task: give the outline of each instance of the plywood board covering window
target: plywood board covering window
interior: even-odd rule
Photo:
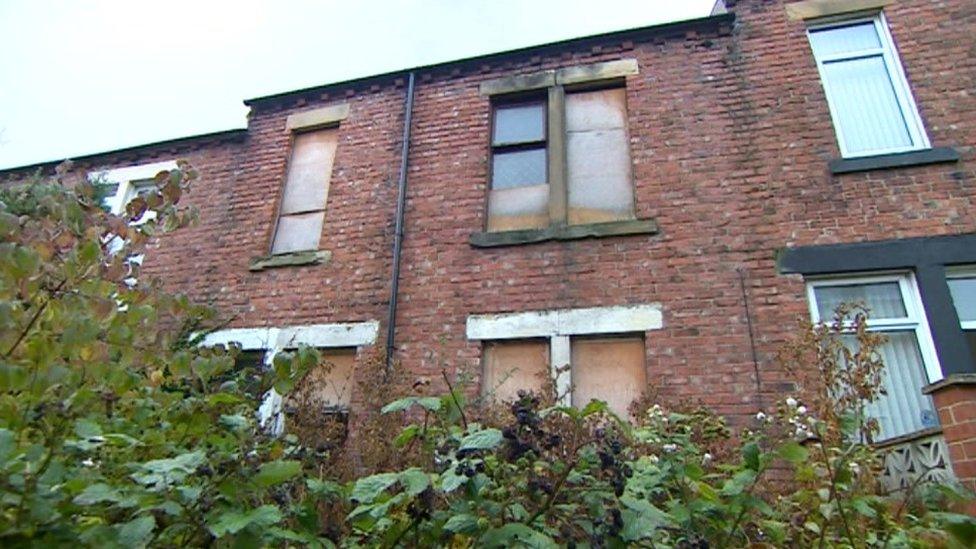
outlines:
[[[279,254],[302,251],[317,250],[320,242],[330,181],[337,145],[337,128],[329,128],[295,135],[282,198],[279,218],[272,248],[272,254]]]
[[[504,402],[515,400],[519,390],[532,390],[539,392],[547,391],[546,384],[549,374],[549,340],[525,340],[486,342],[483,355],[484,376],[482,384],[484,393],[493,397],[495,401]]]
[[[493,111],[492,134],[491,187],[489,198],[489,230],[496,231],[545,227],[549,223],[548,204],[549,197],[546,104],[543,99],[496,105]]]
[[[580,408],[595,399],[607,402],[610,409],[622,417],[629,417],[628,408],[633,401],[639,398],[646,385],[646,381],[644,339],[639,337],[625,338],[573,338],[571,342],[572,388],[572,404]]]
[[[634,219],[634,196],[628,134],[625,90],[622,87],[566,94],[566,125],[567,137],[568,221],[569,225]]]
[[[319,365],[311,370],[298,386],[286,399],[286,403],[298,406],[313,406],[322,410],[347,410],[350,404],[354,385],[354,371],[356,360],[356,349],[331,349],[321,351],[322,360]]]

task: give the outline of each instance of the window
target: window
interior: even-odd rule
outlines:
[[[177,169],[176,161],[165,161],[89,173],[89,179],[93,182],[104,186],[104,205],[108,210],[117,215],[123,214],[125,207],[135,196],[143,196],[155,189],[156,184],[155,177],[159,172]],[[149,211],[142,219],[150,219],[156,213]]]
[[[969,350],[975,364],[976,362],[976,269],[968,269],[964,271],[950,272],[947,280],[952,300],[960,321],[960,325],[969,346]]]
[[[627,121],[625,77],[638,74],[636,59],[613,61],[508,77],[482,82],[481,94],[491,96],[490,182],[487,222],[487,232],[525,231],[548,232],[548,238],[575,238],[616,234],[639,234],[657,231],[651,222],[642,224],[635,219],[634,190]],[[611,223],[599,235],[566,228],[601,223]],[[473,240],[474,245],[493,245],[490,236]],[[547,239],[526,235],[526,242]]]
[[[505,402],[515,400],[519,390],[531,390],[544,394],[551,389],[546,385],[550,379],[550,370],[549,341],[545,339],[536,340],[490,341],[485,342],[483,350],[483,392],[490,395],[497,401]]]
[[[646,387],[644,331],[661,329],[663,325],[660,304],[648,304],[497,314],[471,315],[467,321],[467,338],[483,342],[482,367],[482,393],[501,401],[513,400],[519,390],[548,391],[550,384],[563,404],[581,406],[593,399],[605,400],[612,410],[622,417],[628,417],[630,403],[640,396]]]
[[[843,157],[854,157],[895,153],[929,148],[929,143],[883,15],[879,13],[875,16],[817,24],[809,28],[808,34],[827,98]]]
[[[337,128],[297,133],[293,140],[291,157],[288,167],[271,254],[282,254],[303,251],[313,251],[318,249],[324,223],[326,203],[337,144]]]
[[[913,276],[906,274],[817,281],[809,283],[809,293],[813,322],[826,322],[831,320],[837,307],[843,303],[860,303],[866,307],[869,315],[868,329],[884,333],[889,340],[878,350],[885,365],[884,394],[868,406],[866,411],[880,423],[879,441],[910,434],[927,428],[939,426],[937,412],[930,396],[923,394],[921,390],[932,379],[939,379],[941,373]]]
[[[489,231],[495,231],[546,227],[549,223],[549,199],[546,106],[546,100],[495,105],[492,133],[491,191],[489,199]]]
[[[238,360],[240,365],[271,364],[277,353],[303,345],[318,348],[323,358],[323,364],[308,374],[307,383],[296,388],[287,401],[273,389],[268,392],[258,411],[261,424],[276,434],[283,433],[286,421],[282,409],[290,405],[294,406],[296,393],[315,407],[319,416],[343,415],[342,424],[353,393],[353,375],[357,348],[374,344],[378,333],[379,323],[375,321],[364,322],[308,325],[270,328],[235,328],[216,331],[205,335],[202,345],[238,345],[243,352]]]
[[[618,337],[587,337],[555,338],[551,341],[533,340],[486,341],[483,350],[483,392],[499,402],[515,400],[519,390],[532,390],[546,395],[555,386],[558,398],[562,398],[564,403],[579,407],[584,406],[592,400],[606,401],[610,409],[623,418],[629,417],[629,405],[640,397],[646,386],[644,356],[645,352],[644,341],[641,336],[631,334]],[[554,372],[552,357],[559,354],[559,347],[568,342],[570,349],[568,373]]]

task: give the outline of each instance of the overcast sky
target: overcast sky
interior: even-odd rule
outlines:
[[[102,0],[0,0],[0,169],[245,126],[244,99],[427,64],[588,35],[707,15],[714,0],[322,0],[318,1],[196,0]]]

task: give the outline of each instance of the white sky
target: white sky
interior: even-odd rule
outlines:
[[[0,0],[0,169],[245,126],[244,99],[417,66],[593,34],[707,15],[715,0],[266,0],[101,0]]]

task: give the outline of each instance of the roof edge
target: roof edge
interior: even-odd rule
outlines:
[[[732,11],[703,17],[683,20],[574,38],[509,50],[431,64],[418,66],[341,81],[247,99],[242,102],[247,106],[257,106],[292,97],[297,98],[308,94],[325,91],[331,89],[377,83],[396,78],[402,78],[406,73],[453,68],[459,68],[465,65],[499,60],[514,57],[531,55],[566,46],[615,39],[643,39],[695,29],[718,29],[723,25],[729,25],[735,21],[735,15]]]
[[[0,174],[7,174],[26,171],[43,170],[47,168],[53,168],[65,161],[82,162],[96,159],[100,157],[116,154],[125,154],[158,147],[187,146],[195,143],[214,140],[225,141],[243,141],[247,134],[247,128],[238,128],[165,140],[94,153],[54,160],[44,161],[31,164],[6,168],[0,168]]]

